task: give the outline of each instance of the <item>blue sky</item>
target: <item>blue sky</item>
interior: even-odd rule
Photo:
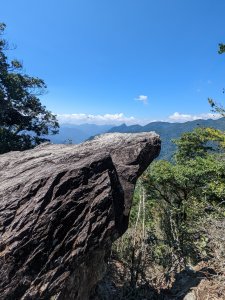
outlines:
[[[22,60],[27,73],[44,79],[48,87],[48,93],[41,98],[42,103],[53,112],[59,115],[61,121],[79,123],[87,122],[117,124],[124,121],[128,123],[145,123],[155,120],[183,121],[201,117],[207,117],[210,109],[206,98],[211,97],[222,103],[225,97],[222,90],[225,85],[225,55],[217,55],[218,43],[225,42],[225,0],[216,0],[111,0],[41,0],[35,1],[25,0],[15,1],[1,0],[0,20],[7,25],[5,37],[8,41],[17,45],[17,49],[9,52],[11,56]]]

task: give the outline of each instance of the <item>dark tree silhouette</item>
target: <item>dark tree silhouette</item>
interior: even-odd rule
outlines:
[[[43,80],[36,77],[32,77],[24,73],[22,63],[17,60],[9,60],[6,53],[9,48],[7,41],[3,37],[6,26],[4,23],[0,23],[0,154],[14,150],[23,150],[31,148],[47,140],[42,136],[57,133],[59,125],[55,116],[42,105],[38,97],[45,91],[46,86]]]

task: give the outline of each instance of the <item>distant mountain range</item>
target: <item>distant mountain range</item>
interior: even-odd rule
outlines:
[[[176,139],[180,137],[182,133],[191,131],[197,127],[211,127],[222,130],[225,130],[225,118],[221,118],[216,120],[211,119],[205,120],[199,119],[199,120],[184,122],[186,123],[180,123],[158,122],[153,122],[148,124],[144,126],[138,125],[134,125],[128,126],[125,124],[115,127],[111,128],[108,132],[134,133],[139,132],[145,132],[154,131],[160,135],[162,143],[161,151],[159,159],[165,159],[170,160],[173,154],[177,147],[171,142],[171,139]]]
[[[106,132],[115,125],[106,125],[86,124],[77,125],[69,124],[61,124],[60,126],[59,133],[55,135],[50,135],[46,137],[53,143],[58,144],[70,143],[77,144],[82,142],[86,140],[92,136],[98,135]]]
[[[108,125],[84,124],[80,125],[62,124],[60,127],[59,134],[50,136],[48,136],[52,143],[60,144],[63,143],[71,143],[75,144],[80,143],[94,136],[107,132],[133,133],[140,132],[145,132],[154,131],[160,135],[162,142],[162,146],[160,155],[158,159],[165,159],[170,160],[173,154],[177,147],[171,142],[171,139],[175,139],[180,137],[182,133],[191,131],[197,127],[211,127],[225,131],[225,118],[221,118],[216,120],[211,119],[205,120],[200,119],[183,123],[156,122],[152,122],[144,126],[139,125],[135,125],[127,126],[125,123],[120,126]]]

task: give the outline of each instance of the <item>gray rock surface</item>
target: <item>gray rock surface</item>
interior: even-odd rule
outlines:
[[[124,233],[127,228],[134,187],[137,179],[152,161],[160,153],[160,140],[158,135],[149,132],[134,134],[106,134],[79,145],[61,145],[43,144],[32,150],[21,152],[11,152],[0,156],[0,299],[61,299],[65,300],[76,299],[83,300],[88,299],[90,291],[104,273],[105,265],[112,242]]]

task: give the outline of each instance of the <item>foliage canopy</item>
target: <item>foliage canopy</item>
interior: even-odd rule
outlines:
[[[23,150],[31,148],[46,140],[42,135],[55,134],[59,126],[55,116],[42,105],[38,97],[44,92],[46,86],[43,80],[36,77],[29,76],[23,72],[23,67],[21,62],[17,60],[9,60],[5,53],[9,50],[8,42],[3,37],[6,26],[4,23],[0,23],[0,153],[4,153],[13,150]]]
[[[137,284],[138,280],[145,280],[146,276],[156,273],[156,269],[164,273],[163,280],[167,280],[173,272],[178,272],[190,264],[195,264],[202,260],[209,259],[213,251],[211,245],[212,237],[209,233],[213,223],[224,219],[225,213],[224,199],[225,195],[225,175],[224,132],[210,128],[198,128],[193,131],[183,134],[180,139],[174,141],[178,147],[173,161],[160,160],[153,162],[143,175],[137,187],[130,219],[130,229],[125,237],[117,243],[119,257],[130,267],[131,279],[131,285]]]

